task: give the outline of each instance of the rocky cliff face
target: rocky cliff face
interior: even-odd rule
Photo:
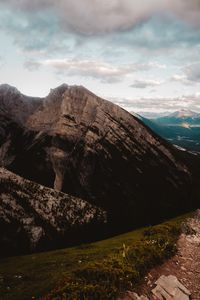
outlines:
[[[14,87],[10,86],[6,84],[2,84],[4,85],[0,85],[0,115],[6,115],[8,116],[17,122],[23,125],[26,121],[29,115],[30,115],[38,108],[42,101],[42,97],[41,99],[39,98],[29,97],[22,94]]]
[[[94,238],[98,229],[106,224],[106,213],[102,210],[81,199],[65,194],[56,191],[24,179],[0,167],[0,227],[1,231],[0,240],[0,255],[4,255],[29,252],[59,247]]]
[[[82,87],[63,85],[53,90],[45,99],[35,99],[23,96],[18,92],[5,92],[5,86],[0,88],[0,103],[4,115],[17,125],[6,129],[8,133],[4,137],[0,149],[1,165],[19,174],[24,177],[60,191],[82,198],[108,211],[110,223],[121,229],[158,220],[162,217],[166,217],[188,209],[193,203],[188,200],[190,195],[192,175],[186,161],[182,160],[179,151],[160,138],[149,129],[138,119],[119,107],[98,97]],[[15,130],[21,131],[16,138]]]

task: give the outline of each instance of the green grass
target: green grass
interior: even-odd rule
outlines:
[[[153,266],[160,263],[165,259],[171,256],[175,250],[175,243],[179,233],[179,228],[182,221],[186,219],[191,214],[187,214],[164,223],[153,227],[143,228],[105,240],[98,242],[60,250],[24,256],[8,258],[0,260],[0,300],[19,300],[38,299],[42,296],[49,294],[45,299],[61,299],[74,300],[81,299],[86,300],[90,299],[94,300],[99,299],[112,299],[115,295],[117,291],[132,287],[132,284],[137,285],[144,274]]]

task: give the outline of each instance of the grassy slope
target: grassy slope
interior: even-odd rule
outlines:
[[[0,299],[5,300],[20,300],[37,299],[51,290],[56,286],[58,282],[66,276],[73,274],[73,272],[88,265],[87,263],[100,262],[111,254],[117,252],[122,248],[124,243],[128,247],[140,242],[144,235],[143,235],[145,228],[137,230],[105,240],[91,244],[86,244],[71,248],[25,256],[8,258],[0,260]],[[168,224],[179,226],[180,223],[190,215],[185,215],[168,221]]]

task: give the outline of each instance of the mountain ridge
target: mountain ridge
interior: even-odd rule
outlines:
[[[97,96],[83,87],[63,85],[52,90],[46,98],[39,98],[39,105],[32,110],[26,110],[28,116],[24,122],[20,122],[20,104],[17,108],[17,115],[3,113],[3,118],[8,118],[0,146],[0,164],[11,171],[25,178],[43,185],[86,200],[90,203],[105,210],[108,214],[108,222],[114,231],[121,231],[148,223],[155,222],[163,218],[188,210],[191,205],[190,193],[192,181],[192,171],[178,150],[156,134],[144,124],[141,120],[114,104]],[[0,104],[3,98],[5,103],[5,95],[0,93]],[[23,101],[28,102],[29,97],[24,96]],[[12,102],[8,95],[8,105]],[[12,100],[17,102],[19,98]]]

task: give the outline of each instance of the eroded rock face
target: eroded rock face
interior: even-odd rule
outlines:
[[[63,246],[90,239],[96,237],[96,232],[106,224],[106,213],[102,210],[81,199],[65,194],[56,191],[24,179],[0,167],[0,229],[1,233],[0,238],[0,255],[5,255],[30,252],[35,251],[56,248]]]
[[[24,109],[21,117],[20,106],[26,107],[30,99],[23,96],[18,96],[0,91],[0,102],[5,104],[5,100],[9,97],[6,108],[11,103],[16,102],[16,109],[10,114],[8,110],[3,114],[24,128],[19,138],[21,146],[17,147],[12,135],[13,129],[9,130],[9,133],[1,144],[0,150],[1,164],[24,177],[39,183],[82,198],[108,211],[110,221],[115,223],[115,228],[125,228],[152,222],[188,209],[192,202],[188,200],[190,196],[191,172],[189,166],[179,157],[179,151],[161,139],[151,131],[138,119],[119,107],[96,96],[82,87],[63,85],[53,90],[45,99],[31,99],[31,109]],[[23,105],[19,104],[19,98],[23,97]]]

